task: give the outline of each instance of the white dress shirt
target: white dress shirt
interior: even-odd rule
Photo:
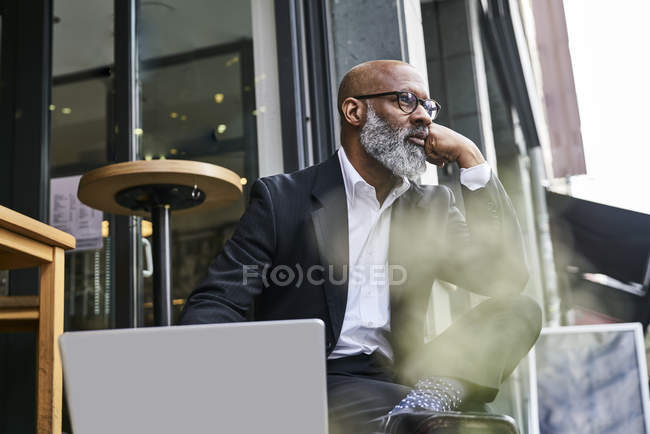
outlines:
[[[338,152],[347,200],[349,241],[349,274],[347,304],[340,336],[335,348],[328,358],[332,359],[378,351],[392,359],[392,350],[385,334],[390,331],[390,311],[388,255],[391,213],[391,208],[396,199],[409,189],[410,183],[406,176],[389,194],[382,204],[377,201],[375,189],[362,178],[350,162],[342,146]],[[467,169],[461,169],[461,183],[471,190],[475,190],[486,185],[489,180],[491,171],[486,163]]]

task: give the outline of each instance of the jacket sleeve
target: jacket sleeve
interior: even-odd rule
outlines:
[[[264,287],[263,272],[272,265],[276,244],[276,224],[269,190],[263,180],[257,180],[251,189],[250,202],[232,237],[225,245],[223,251],[210,266],[206,277],[187,299],[179,323],[183,325],[245,321],[255,296],[261,293]]]
[[[449,190],[451,197],[445,241],[448,250],[444,256],[444,263],[440,270],[440,278],[472,291],[487,296],[502,296],[520,293],[528,282],[528,269],[524,244],[520,227],[513,207],[503,187],[493,173],[487,185],[475,191],[462,187],[466,214],[466,219],[455,205],[453,193]]]

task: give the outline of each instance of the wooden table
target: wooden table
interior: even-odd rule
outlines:
[[[184,212],[202,209],[225,207],[232,204],[241,197],[242,191],[241,177],[226,168],[203,162],[180,160],[149,160],[127,162],[109,165],[88,172],[79,180],[78,197],[86,205],[112,214],[151,216],[153,227],[154,292],[153,303],[155,324],[161,326],[171,325],[172,317],[171,258],[171,212]]]
[[[0,296],[0,331],[23,331],[36,330],[38,335],[37,382],[37,434],[61,434],[62,388],[62,374],[58,343],[58,337],[63,333],[64,313],[64,250],[74,248],[76,242],[73,236],[0,205],[0,269],[4,270],[35,267],[40,267],[40,296]]]

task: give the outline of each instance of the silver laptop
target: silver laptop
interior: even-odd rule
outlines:
[[[319,319],[210,325],[73,332],[64,333],[60,340],[67,400],[74,434],[173,433],[238,433],[327,434],[327,409],[324,326]]]

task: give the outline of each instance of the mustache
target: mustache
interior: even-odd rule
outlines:
[[[402,130],[402,134],[404,138],[404,140],[406,140],[411,136],[420,136],[424,137],[428,136],[428,132],[429,132],[428,128],[425,126],[416,126],[418,127],[404,128]]]

